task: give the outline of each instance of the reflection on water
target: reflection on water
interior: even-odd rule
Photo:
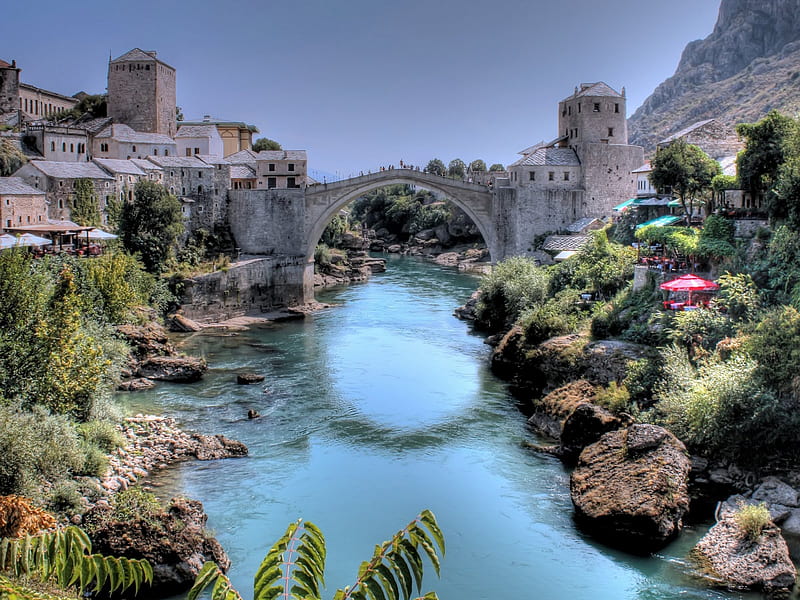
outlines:
[[[185,340],[184,350],[205,356],[212,368],[202,382],[190,385],[161,385],[155,390],[124,396],[132,411],[154,411],[175,416],[184,427],[207,433],[221,433],[244,441],[250,448],[249,458],[178,465],[153,479],[164,496],[180,492],[204,501],[210,525],[233,559],[231,579],[247,599],[252,595],[252,577],[266,550],[291,521],[303,516],[322,527],[329,545],[327,580],[329,592],[353,582],[359,562],[370,557],[375,544],[388,538],[423,508],[433,509],[445,533],[448,548],[439,581],[430,569],[425,588],[436,590],[443,600],[514,598],[569,599],[701,599],[741,597],[698,587],[687,577],[683,558],[700,532],[688,534],[657,557],[633,557],[594,543],[573,526],[567,474],[558,460],[525,451],[520,443],[531,437],[504,386],[488,372],[488,348],[451,314],[454,307],[464,302],[477,284],[474,278],[416,260],[394,258],[387,272],[366,283],[319,294],[321,300],[340,304],[301,322],[287,322],[229,335],[194,335]],[[237,386],[235,372],[248,370],[267,376],[261,385]],[[252,407],[264,416],[250,422],[245,414]]]

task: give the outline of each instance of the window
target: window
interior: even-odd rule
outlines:
[[[600,112],[600,103],[593,103],[593,112]]]
[[[186,188],[184,187],[182,187],[182,195],[185,195],[186,193]]]
[[[568,115],[571,115],[572,113],[572,107],[570,104],[568,107]]]
[[[276,166],[274,163],[270,163],[268,169],[270,172],[274,172],[276,170]]]
[[[62,142],[62,152],[66,152],[66,143],[64,142]]]
[[[297,187],[295,183],[295,177],[287,177],[287,188],[293,188]]]
[[[158,156],[158,148],[154,148],[153,150],[153,154],[154,156]]]
[[[9,219],[7,219],[6,223],[6,227],[9,228],[13,225],[11,225],[11,220]]]
[[[197,208],[197,212],[200,213],[202,213],[204,209],[204,207],[202,206],[198,206]]]
[[[27,223],[30,223],[31,219],[30,221],[30,216],[27,216],[26,219]]]
[[[51,141],[51,151],[55,151],[56,147],[55,149],[55,142],[53,141]]]
[[[136,151],[136,146],[134,145],[132,145],[132,152],[136,152],[137,150]]]
[[[531,181],[535,181],[535,173],[534,171],[530,171],[529,174],[529,180]]]
[[[277,181],[275,177],[268,177],[268,187],[269,189],[276,188],[277,186]]]
[[[191,156],[191,148],[186,148],[185,153],[186,157]]]
[[[289,163],[288,166],[288,171],[292,172],[295,171],[295,164],[293,163]]]
[[[619,113],[619,103],[615,103],[614,106],[614,111],[615,113]]]
[[[613,127],[609,127],[608,130],[608,135],[609,137],[613,137],[614,135],[614,129]]]
[[[202,185],[198,185],[197,189],[197,193],[200,194],[204,193],[203,192],[203,188]]]
[[[194,149],[194,154],[200,154],[200,148],[196,147]]]
[[[201,171],[198,171],[198,178],[202,178],[203,174]]]
[[[63,199],[59,199],[58,204],[59,209],[63,209],[64,205],[63,204]]]
[[[164,151],[164,156],[169,156],[169,151],[170,150],[166,149]]]
[[[563,180],[565,181],[569,181],[570,179],[570,174],[568,171],[563,173]]]
[[[70,151],[71,153],[74,152],[74,144],[71,143],[70,146]]]
[[[555,173],[552,171],[548,173],[548,180],[550,181],[554,181],[555,177]]]
[[[578,113],[581,113],[581,104],[579,101],[578,106]]]

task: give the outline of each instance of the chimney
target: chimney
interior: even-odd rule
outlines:
[[[12,59],[11,67],[14,68],[16,68],[16,63],[15,59]]]

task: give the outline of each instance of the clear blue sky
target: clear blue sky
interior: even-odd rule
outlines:
[[[207,114],[257,125],[262,135],[279,141],[286,149],[307,149],[310,167],[343,176],[403,161],[424,166],[430,158],[511,163],[520,149],[556,135],[557,102],[570,94],[578,83],[602,80],[616,89],[626,87],[630,115],[661,81],[674,73],[686,42],[708,36],[714,27],[719,0],[644,1],[640,0],[397,0],[241,0],[215,1],[141,0],[134,2],[88,0],[72,3],[41,1],[12,3],[4,7],[0,59],[17,61],[24,82],[69,95],[82,90],[92,93],[105,92],[108,55],[119,56],[134,47],[158,51],[160,58],[177,69],[178,101],[187,119]]]

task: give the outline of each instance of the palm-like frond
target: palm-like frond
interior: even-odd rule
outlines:
[[[122,591],[132,586],[137,593],[141,584],[152,582],[153,573],[150,564],[145,560],[110,557],[91,553],[91,543],[85,532],[75,526],[64,529],[22,538],[5,538],[0,541],[0,570],[14,577],[39,575],[43,581],[52,578],[60,588],[65,589],[75,586],[82,593],[94,584],[94,591],[98,591],[107,586],[110,591]]]
[[[361,564],[355,585],[336,592],[333,600],[410,600],[414,588],[421,590],[425,556],[439,575],[440,556],[445,554],[444,537],[432,512],[426,509],[382,546],[376,546],[372,559]],[[321,600],[320,590],[324,585],[324,573],[326,557],[325,539],[321,531],[311,522],[299,520],[289,525],[283,536],[271,547],[256,573],[254,583],[254,600]],[[186,600],[197,600],[204,590],[212,585],[212,600],[241,600],[241,597],[215,563],[207,562],[199,573]],[[436,593],[431,592],[415,600],[438,600]]]
[[[406,600],[410,599],[414,587],[421,593],[423,573],[423,554],[428,557],[438,576],[440,571],[440,558],[436,548],[444,557],[445,545],[443,535],[432,512],[426,509],[403,529],[397,532],[391,539],[380,546],[376,546],[372,559],[361,564],[357,580],[354,585],[338,591],[333,600],[398,600],[402,597]],[[438,597],[432,592],[422,597],[427,600],[434,600]]]

